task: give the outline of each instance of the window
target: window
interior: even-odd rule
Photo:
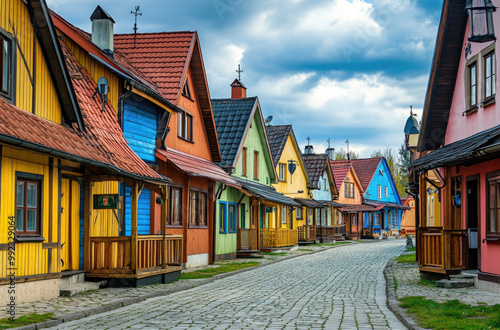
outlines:
[[[329,190],[327,188],[327,180],[325,178],[321,179],[323,180],[323,187],[325,191]]]
[[[470,109],[475,106],[476,106],[477,102],[477,67],[476,63],[474,63],[469,66],[469,83],[470,81],[469,88],[469,99],[470,101],[468,105]]]
[[[377,198],[380,199],[381,199],[382,196],[381,185],[378,185],[377,188]]]
[[[354,198],[354,183],[345,182],[344,188],[345,192],[345,197],[348,198]]]
[[[495,95],[496,91],[495,81],[496,77],[495,66],[495,56],[494,52],[491,52],[484,57],[485,69],[485,99],[491,98]]]
[[[189,227],[203,227],[207,226],[207,193],[199,191],[191,190],[189,195],[190,199],[189,204],[190,202],[189,209]]]
[[[387,197],[388,197],[388,188],[386,185],[384,188],[384,196]]]
[[[487,175],[488,185],[487,203],[488,207],[487,219],[486,230],[487,231],[486,236],[489,237],[500,237],[500,173],[497,172],[495,176]]]
[[[183,111],[182,111],[178,113],[178,136],[183,139],[192,142],[193,140],[193,117],[189,114]]]
[[[176,226],[182,226],[182,188],[173,186],[170,186],[170,201],[169,214],[169,218],[167,222],[169,225]]]
[[[281,222],[282,224],[286,224],[287,222],[287,207],[285,206],[281,206]]]
[[[392,228],[397,228],[398,226],[398,219],[396,211],[395,212],[394,210],[389,212],[389,226]]]
[[[259,157],[259,153],[258,151],[254,151],[254,179],[258,180],[258,176],[259,172],[258,169]]]
[[[380,216],[381,216],[380,212],[376,212],[378,213],[375,213],[374,218],[374,226],[380,226]]]
[[[358,216],[354,215],[352,217],[352,225],[356,226],[357,224],[357,217]]]
[[[16,224],[17,234],[36,235],[40,235],[41,231],[40,229],[41,209],[41,194],[42,176],[27,174],[26,176],[20,175],[16,177]]]
[[[222,233],[227,233],[227,203],[225,202],[219,202],[219,217],[218,221],[219,227],[219,232]]]
[[[237,213],[236,215],[237,208],[237,204],[233,203],[229,203],[228,208],[228,219],[229,233],[236,233],[237,229]]]
[[[297,207],[296,210],[296,219],[301,220],[303,219],[303,208],[301,207]]]
[[[366,214],[366,227],[373,227],[372,218],[372,213],[368,212],[364,214]]]
[[[286,181],[286,164],[279,163],[279,181]]]
[[[242,175],[245,176],[247,175],[247,148],[243,148],[242,153]]]
[[[191,100],[192,100],[189,84],[189,79],[186,79],[186,81],[183,88],[182,95]]]
[[[245,204],[241,204],[240,207],[240,228],[246,228],[245,225],[245,216],[246,212],[245,208]]]
[[[13,96],[15,71],[14,64],[15,49],[14,45],[13,38],[8,36],[1,28],[0,31],[0,70],[1,74],[0,81],[0,96],[10,101],[13,101]]]

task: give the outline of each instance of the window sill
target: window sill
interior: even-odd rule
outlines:
[[[488,237],[484,239],[483,238],[482,243],[500,243],[500,237]]]
[[[462,113],[462,115],[468,116],[472,114],[477,112],[478,111],[478,107],[479,106],[475,105],[473,106]]]
[[[181,224],[175,225],[171,225],[167,224],[166,227],[167,228],[183,228],[183,225]]]
[[[192,98],[188,96],[183,93],[182,92],[182,96],[188,100],[192,102],[195,102],[193,98],[192,100]]]
[[[44,242],[45,240],[46,239],[41,236],[37,235],[18,235],[15,237],[15,241],[18,242]]]
[[[283,182],[286,183],[288,181],[284,180],[279,180],[279,182]]]
[[[492,96],[491,96],[487,98],[482,102],[482,106],[485,107],[486,107],[495,103],[495,95],[494,95]]]
[[[178,135],[178,138],[184,141],[189,143],[194,144],[194,141],[189,140]]]
[[[204,225],[200,226],[196,225],[189,225],[188,228],[191,229],[208,229],[208,226]]]
[[[261,181],[257,178],[252,179],[255,181]]]
[[[235,234],[238,232],[236,231],[230,231],[226,233],[230,234]]]

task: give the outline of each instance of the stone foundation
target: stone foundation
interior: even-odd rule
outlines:
[[[12,291],[12,289],[9,289],[10,285],[4,285],[0,286],[0,306],[6,306],[11,302],[11,297],[15,297],[15,303],[18,304],[26,303],[50,299],[59,296],[60,285],[59,284],[60,278],[54,278],[56,279],[40,280],[15,284],[15,293],[9,294],[9,290]]]

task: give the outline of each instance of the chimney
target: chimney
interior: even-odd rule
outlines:
[[[233,83],[230,86],[232,87],[231,96],[232,99],[239,99],[246,98],[246,90],[247,88],[237,79],[235,79]]]
[[[305,154],[307,155],[314,154],[314,150],[312,145],[308,145],[306,146],[305,147]]]
[[[330,148],[330,147],[326,149],[326,153],[328,156],[330,160],[335,160],[335,148]]]
[[[98,5],[89,19],[92,21],[92,42],[109,55],[113,57],[113,44],[114,24],[115,22],[111,16]]]

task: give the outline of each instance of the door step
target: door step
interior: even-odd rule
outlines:
[[[263,257],[260,250],[238,250],[237,253],[237,258],[263,258]]]
[[[65,287],[61,287],[60,290],[60,296],[70,297],[79,294],[89,291],[95,291],[99,289],[99,282],[83,282],[81,283],[75,283],[71,285]]]
[[[474,287],[475,285],[475,275],[457,274],[455,275],[449,275],[450,279],[448,280],[442,280],[436,281],[436,287],[449,288],[457,288]]]

